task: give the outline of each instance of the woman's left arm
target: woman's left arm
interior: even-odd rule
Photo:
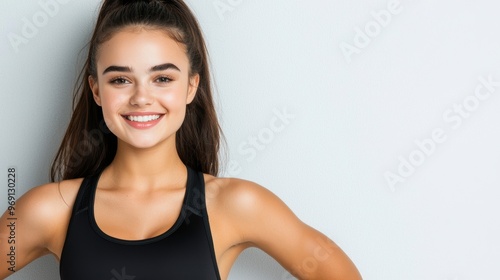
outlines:
[[[246,243],[261,249],[277,260],[280,264],[292,274],[300,279],[357,280],[363,279],[354,264],[339,246],[323,234],[300,221],[296,216],[278,197],[268,190],[252,182],[241,180],[235,180],[227,190],[226,207],[236,224],[242,240]]]

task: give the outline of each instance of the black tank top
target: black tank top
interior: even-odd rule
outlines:
[[[60,260],[60,275],[62,280],[165,280],[169,279],[178,280],[186,279],[201,280],[220,280],[205,203],[205,190],[203,174],[195,171],[188,167],[188,176],[185,196],[179,217],[171,228],[159,236],[142,240],[122,240],[109,236],[100,230],[95,220],[93,209],[96,190],[99,175],[87,177],[83,181],[76,198]]]

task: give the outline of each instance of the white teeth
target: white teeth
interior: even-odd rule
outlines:
[[[150,115],[148,116],[127,116],[127,119],[131,121],[138,122],[148,122],[159,119],[160,117],[160,115]]]

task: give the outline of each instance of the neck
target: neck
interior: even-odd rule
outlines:
[[[185,182],[187,175],[187,171],[176,150],[175,141],[171,143],[166,142],[150,148],[137,148],[118,140],[117,152],[113,161],[103,173],[109,180],[110,185],[122,188],[139,189],[148,190],[167,187],[177,187]]]

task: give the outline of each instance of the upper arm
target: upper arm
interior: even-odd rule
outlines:
[[[14,209],[5,211],[0,220],[0,279],[4,278],[23,267],[35,259],[49,253],[48,247],[58,227],[59,218],[64,206],[57,190],[57,184],[46,184],[32,189],[19,198],[15,204]]]
[[[241,231],[241,236],[243,240],[263,250],[274,258],[290,272],[301,279],[361,279],[360,274],[350,259],[334,242],[318,231],[301,222],[292,211],[275,195],[268,190],[251,182],[241,181],[230,188],[228,198],[232,209],[231,214],[233,221]]]

